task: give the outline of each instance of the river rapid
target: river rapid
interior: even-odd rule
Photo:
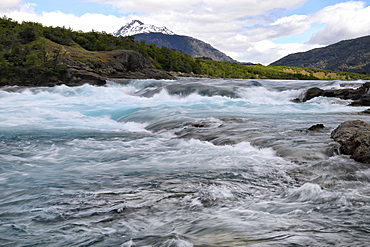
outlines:
[[[370,242],[370,167],[354,161],[347,156],[338,154],[338,145],[330,137],[331,131],[344,121],[359,119],[369,123],[369,117],[357,113],[368,108],[346,106],[350,101],[319,97],[304,103],[293,103],[293,99],[299,98],[307,88],[315,86],[325,88],[359,87],[364,82],[321,81],[254,80],[180,78],[176,81],[160,80],[117,80],[104,87],[85,85],[77,87],[57,86],[49,88],[29,88],[7,87],[0,89],[0,246],[161,246],[165,247],[216,246],[367,246]],[[307,132],[307,128],[319,123],[326,127],[318,132]]]

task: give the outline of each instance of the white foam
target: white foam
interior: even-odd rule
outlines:
[[[137,88],[134,84],[125,85],[112,83],[105,87],[92,86],[87,84],[79,87],[56,86],[52,88],[32,88],[11,92],[0,91],[2,96],[2,106],[0,106],[0,120],[2,128],[17,128],[66,129],[70,128],[75,129],[101,130],[108,131],[145,131],[145,124],[152,120],[144,118],[150,115],[154,121],[172,114],[207,118],[208,117],[226,116],[231,112],[235,115],[256,114],[305,113],[348,112],[360,111],[355,109],[345,106],[349,102],[336,99],[317,98],[305,103],[297,104],[290,101],[299,96],[301,90],[289,90],[283,91],[269,90],[264,87],[248,87],[240,91],[242,98],[233,99],[221,96],[201,96],[195,93],[185,97],[181,97],[174,95],[169,95],[167,91],[163,90],[149,98],[142,97],[135,95]],[[137,111],[142,112],[140,119],[128,121],[140,123],[140,124],[117,122],[120,118]],[[148,80],[143,83],[154,83]],[[164,82],[154,82],[159,84]]]
[[[171,240],[167,240],[160,246],[168,246],[185,247],[191,247],[195,246],[191,243],[187,241],[180,239],[169,239]]]
[[[254,88],[247,88],[241,91],[240,94],[243,98],[244,99],[253,104],[258,105],[278,105],[293,104],[292,99],[298,98],[301,92],[302,91],[298,90],[281,91],[269,90],[264,87],[258,87]]]

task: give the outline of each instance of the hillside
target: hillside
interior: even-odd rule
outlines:
[[[304,67],[321,69],[338,71],[355,72],[355,73],[370,74],[370,36],[366,36],[360,38],[342,41],[328,46],[326,47],[314,49],[306,52],[291,54],[271,64],[273,66],[287,66]]]
[[[138,43],[130,39],[120,39],[110,34],[92,31],[87,33],[74,31],[63,27],[45,27],[38,23],[30,22],[19,23],[3,16],[0,20],[0,86],[10,85],[33,86],[51,86],[59,84],[76,85],[87,83],[101,85],[105,84],[107,78],[113,77],[145,79],[149,78],[162,79],[176,79],[162,69],[175,70],[186,72],[196,72],[194,59],[184,54],[170,50],[161,50],[157,47]],[[182,60],[175,64],[171,61]]]
[[[316,69],[254,65],[248,65],[197,58],[192,57],[182,52],[165,47],[160,47],[141,41],[135,41],[133,37],[118,37],[102,32],[78,32],[62,27],[45,27],[38,23],[30,22],[19,23],[4,17],[0,19],[0,86],[14,85],[25,86],[52,86],[62,84],[75,86],[87,83],[103,86],[108,78],[155,79],[177,79],[173,76],[219,77],[228,78],[253,79],[338,79],[347,80],[370,79],[367,75],[351,73],[342,73]]]
[[[273,79],[306,80],[369,80],[370,76],[362,74],[346,72],[338,72],[327,70],[297,67],[277,66],[249,65],[245,65],[234,63],[216,61],[206,60],[199,60],[200,68],[203,74],[212,76],[213,77],[246,79]]]

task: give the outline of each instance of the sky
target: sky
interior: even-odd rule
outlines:
[[[6,16],[19,22],[26,21],[38,22],[48,26],[60,26],[69,27],[77,31],[104,31],[111,34],[127,23],[137,19],[147,24],[152,24],[160,27],[165,26],[176,34],[190,36],[206,42],[235,59],[242,62],[260,63],[266,65],[292,53],[300,52],[332,44],[344,40],[370,35],[370,0],[362,1],[329,0],[167,0],[0,0],[0,16]]]

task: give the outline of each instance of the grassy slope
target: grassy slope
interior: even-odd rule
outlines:
[[[368,75],[344,72],[337,72],[333,71],[316,69],[295,67],[279,66],[248,65],[243,65],[232,63],[211,61],[207,60],[202,60],[201,63],[203,73],[214,77],[251,79],[286,79],[309,80],[369,80],[370,76]]]
[[[67,57],[81,62],[86,63],[87,59],[93,62],[107,62],[108,58],[111,57],[111,54],[106,52],[96,51],[89,51],[83,48],[79,45],[77,43],[73,42],[73,44],[69,46],[58,44],[50,40],[43,37],[39,37],[37,41],[34,42],[38,43],[42,43],[45,47],[45,48],[49,55],[55,53],[56,50],[60,50],[62,56],[65,58]]]

